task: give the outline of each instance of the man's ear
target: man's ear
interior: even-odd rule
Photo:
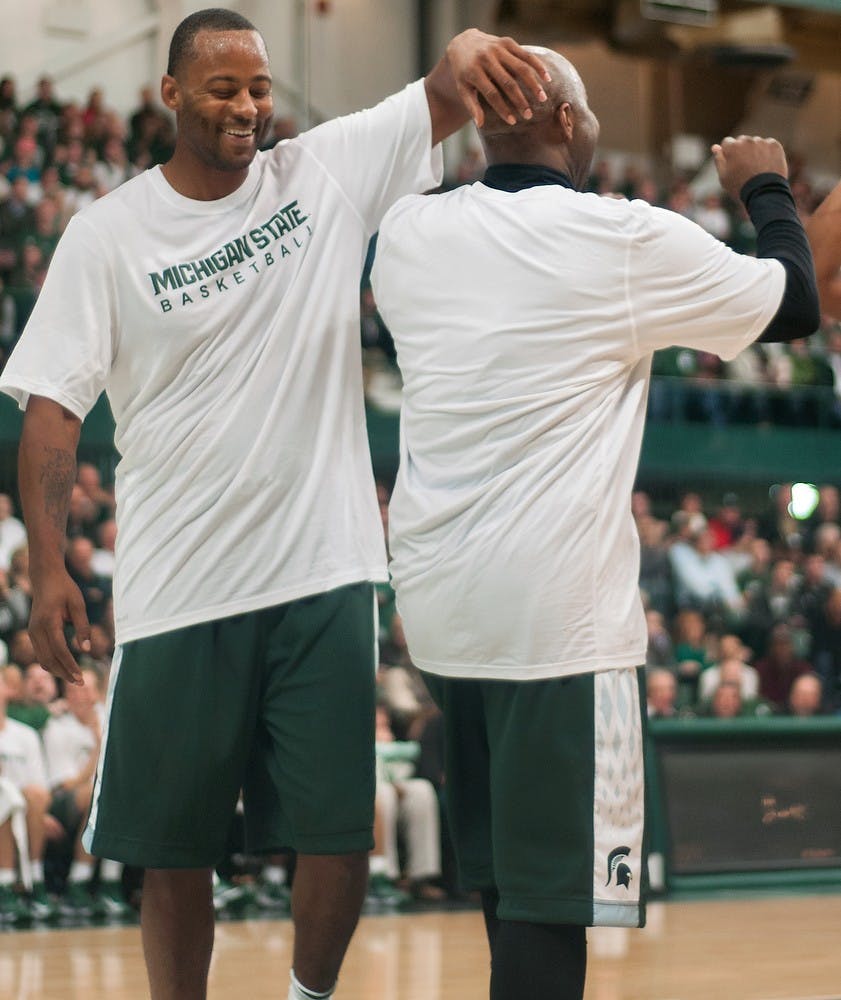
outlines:
[[[175,112],[179,112],[181,105],[181,89],[176,79],[166,73],[161,80],[161,97],[163,102],[166,107]]]
[[[556,114],[566,142],[571,140],[574,132],[574,113],[571,105],[567,102],[563,102],[559,107]]]

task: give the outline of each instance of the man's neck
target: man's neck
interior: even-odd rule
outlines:
[[[539,186],[557,186],[573,190],[572,181],[566,173],[545,165],[517,163],[508,164],[496,163],[488,167],[482,181],[486,186],[511,193]]]
[[[249,168],[231,172],[215,170],[204,167],[197,169],[195,164],[188,164],[176,153],[172,159],[160,168],[165,179],[176,192],[186,198],[198,201],[215,201],[233,194],[247,179]]]

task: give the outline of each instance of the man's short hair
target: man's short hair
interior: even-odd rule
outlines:
[[[181,66],[193,53],[193,46],[196,35],[203,30],[212,31],[257,31],[255,27],[248,19],[233,11],[220,8],[209,8],[194,12],[183,19],[174,31],[169,50],[167,72],[168,76],[176,76]]]

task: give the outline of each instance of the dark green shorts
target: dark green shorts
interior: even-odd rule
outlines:
[[[107,722],[85,843],[91,853],[137,866],[159,868],[214,866],[222,856],[241,789],[243,794],[247,847],[257,853],[289,848],[311,854],[336,854],[371,850],[375,780],[374,775],[375,637],[373,585],[362,582],[274,607],[141,639],[117,648],[110,681]]]
[[[430,691],[444,712],[446,804],[461,879],[467,889],[497,889],[500,896],[498,915],[503,919],[541,923],[565,923],[582,925],[643,926],[644,918],[642,884],[645,868],[644,733],[645,701],[641,694],[641,671],[631,668],[539,681],[518,682],[445,678],[424,673]]]

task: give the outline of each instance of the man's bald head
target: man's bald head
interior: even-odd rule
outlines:
[[[587,181],[599,132],[598,121],[589,107],[585,87],[574,65],[558,52],[546,48],[526,47],[540,57],[552,79],[541,84],[548,98],[540,103],[528,88],[521,85],[521,90],[528,95],[532,117],[528,119],[520,118],[512,125],[505,121],[483,101],[484,123],[478,132],[489,164],[511,163],[538,164],[555,169],[566,174],[577,189],[581,190]]]

